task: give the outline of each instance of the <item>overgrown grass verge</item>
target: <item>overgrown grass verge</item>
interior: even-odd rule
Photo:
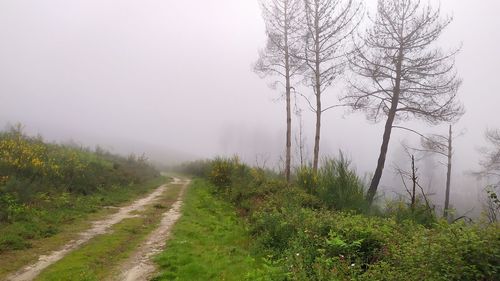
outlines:
[[[167,181],[166,177],[159,177],[145,183],[123,187],[117,187],[86,196],[71,196],[67,198],[68,203],[57,208],[51,208],[39,213],[35,220],[25,220],[17,221],[11,224],[0,225],[0,244],[5,243],[13,244],[14,243],[21,243],[23,247],[16,248],[9,250],[0,251],[0,279],[4,278],[10,273],[19,269],[24,265],[32,263],[36,261],[40,255],[56,250],[69,241],[77,237],[79,233],[90,227],[91,222],[102,218],[116,211],[114,208],[104,208],[104,206],[114,206],[118,207],[123,205],[142,196]],[[57,231],[47,237],[35,235],[42,229],[53,229]]]
[[[348,162],[342,159],[327,163],[318,174],[311,173],[306,169],[302,170],[295,184],[289,184],[275,177],[269,177],[263,169],[249,167],[236,159],[217,158],[211,161],[196,162],[194,173],[201,171],[212,184],[211,189],[217,198],[234,206],[247,223],[258,253],[266,257],[274,268],[280,268],[284,274],[252,276],[251,280],[263,280],[262,276],[275,281],[297,281],[364,280],[411,281],[430,280],[437,281],[454,280],[487,281],[500,280],[500,224],[467,223],[460,221],[450,224],[443,220],[437,220],[433,214],[422,216],[405,203],[392,210],[374,213],[364,207],[360,180],[348,167]],[[176,278],[170,280],[193,280],[189,278]],[[241,275],[237,273],[235,280],[241,280]],[[234,280],[219,278],[215,280]]]
[[[98,236],[94,238],[82,247],[72,252],[58,262],[52,265],[42,272],[36,280],[69,280],[73,281],[84,280],[103,280],[112,276],[119,274],[119,266],[140,244],[158,225],[164,212],[167,211],[176,200],[182,186],[171,184],[160,200],[150,205],[143,211],[137,213],[138,217],[126,219],[112,227],[112,231],[110,233]]]
[[[246,225],[239,219],[233,206],[212,194],[213,187],[204,180],[195,180],[186,195],[183,208],[183,215],[173,229],[172,238],[168,241],[166,250],[157,256],[156,260],[160,268],[160,274],[152,280],[188,280],[192,281],[201,280],[226,280],[230,281],[257,280],[252,277],[271,275],[272,268],[264,266],[263,260],[252,255],[252,239],[249,234]]]

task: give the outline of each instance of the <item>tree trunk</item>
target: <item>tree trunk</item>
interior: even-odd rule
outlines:
[[[417,179],[415,166],[415,162],[414,155],[411,155],[411,159],[412,177],[412,186],[411,205],[411,210],[413,211],[415,210],[416,200],[416,189]]]
[[[313,173],[316,174],[318,169],[319,155],[320,138],[321,126],[321,115],[322,111],[321,104],[321,80],[320,57],[319,26],[319,16],[318,5],[315,6],[316,11],[315,20],[315,79],[315,83],[316,109],[316,118],[315,141],[314,147],[313,166]]]
[[[299,148],[300,166],[301,168],[304,167],[304,149],[303,130],[303,125],[302,116],[300,113],[299,118],[299,140],[298,138]]]
[[[318,92],[316,100],[317,104],[316,107],[316,118],[315,139],[314,150],[313,167],[313,172],[316,173],[318,169],[319,155],[320,138],[321,126],[321,106],[320,91],[320,87],[318,84],[316,91]]]
[[[367,194],[367,201],[371,204],[376,194],[379,183],[381,178],[385,163],[387,153],[393,124],[395,117],[395,110],[391,110],[389,113],[388,118],[386,122],[385,128],[383,136],[383,141],[381,147],[376,169],[369,188]]]
[[[285,22],[286,22],[284,38],[285,48],[285,69],[286,91],[286,111],[287,117],[286,145],[285,168],[285,176],[287,183],[290,183],[291,177],[290,178],[291,172],[291,111],[291,94],[290,71],[290,57],[288,41],[288,17],[287,10],[288,12],[287,2],[285,2]]]
[[[452,157],[452,125],[449,126],[448,147],[448,152],[447,159],[448,157],[447,170],[447,175],[446,188],[445,201],[443,217],[447,219],[448,219],[449,200],[450,192],[451,179],[451,175],[452,163],[451,165]]]
[[[393,89],[393,94],[391,102],[391,107],[388,113],[388,117],[386,121],[383,137],[383,141],[381,147],[376,169],[369,188],[367,193],[366,198],[370,205],[371,205],[376,194],[378,188],[385,164],[387,152],[393,125],[396,115],[398,105],[401,86],[401,73],[403,57],[403,51],[401,48],[399,51],[397,64],[396,67],[396,78],[395,85]]]
[[[291,102],[290,83],[290,79],[288,75],[287,74],[286,84],[287,82],[286,91],[286,102],[287,122],[286,143],[286,150],[285,169],[285,173],[286,181],[290,184],[291,164],[291,110]],[[288,68],[286,72],[289,72]]]

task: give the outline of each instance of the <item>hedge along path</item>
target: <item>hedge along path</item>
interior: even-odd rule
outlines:
[[[117,212],[102,220],[93,222],[91,228],[79,234],[79,238],[71,241],[65,245],[59,250],[53,252],[48,255],[44,255],[40,256],[37,262],[27,266],[15,273],[9,276],[6,280],[11,281],[29,281],[35,279],[44,269],[60,260],[72,251],[76,249],[96,236],[104,234],[110,231],[110,227],[128,218],[132,218],[138,216],[134,212],[144,210],[145,206],[151,204],[160,196],[164,193],[167,188],[167,185],[162,185],[145,197],[135,201],[130,205],[119,208]],[[180,183],[181,179],[174,178],[173,184]]]
[[[181,216],[182,199],[186,189],[190,185],[190,180],[186,179],[181,181],[182,187],[176,201],[168,211],[164,213],[161,221],[159,227],[152,232],[133,255],[121,266],[121,275],[113,280],[136,281],[143,281],[150,280],[156,271],[156,266],[152,260],[153,256],[161,252],[165,246],[173,226]]]

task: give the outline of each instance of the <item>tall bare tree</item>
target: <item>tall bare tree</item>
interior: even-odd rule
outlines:
[[[272,84],[274,87],[280,85],[284,87],[286,106],[286,120],[287,124],[286,137],[285,176],[287,181],[290,182],[291,166],[291,154],[292,122],[291,117],[292,113],[291,104],[291,80],[300,67],[300,63],[297,58],[293,54],[297,49],[298,43],[300,39],[298,22],[302,9],[301,3],[297,0],[262,0],[261,3],[263,17],[266,25],[267,43],[266,48],[259,53],[259,58],[253,69],[262,77],[271,76],[277,76],[280,78]]]
[[[480,163],[483,169],[475,174],[482,178],[488,178],[492,183],[486,190],[488,197],[486,203],[486,215],[491,223],[497,222],[500,215],[500,197],[497,189],[500,187],[500,130],[488,130],[486,133],[486,139],[490,146],[482,149],[483,159]]]
[[[385,118],[385,126],[382,143],[376,169],[367,194],[367,201],[372,202],[377,190],[383,171],[392,130],[395,122],[411,119],[422,119],[431,124],[453,121],[464,113],[463,107],[457,100],[457,92],[461,83],[454,69],[454,56],[458,51],[445,53],[435,46],[436,41],[452,20],[451,18],[440,19],[440,10],[423,4],[418,0],[378,0],[376,19],[371,19],[373,27],[367,30],[362,39],[363,44],[356,44],[356,51],[350,59],[350,65],[357,77],[351,81],[351,91],[342,99],[356,110],[365,110],[368,119],[377,122]]]
[[[453,153],[453,141],[456,136],[453,135],[452,125],[450,123],[447,135],[433,134],[425,136],[413,130],[398,126],[393,126],[393,128],[397,128],[409,130],[421,136],[421,144],[422,148],[409,148],[409,149],[420,152],[436,154],[446,158],[447,173],[445,193],[445,199],[443,213],[443,217],[448,218],[450,198],[451,180],[452,163]]]
[[[347,61],[346,56],[346,51],[349,47],[348,39],[358,25],[361,17],[361,4],[357,4],[354,0],[303,0],[305,9],[304,25],[305,39],[304,51],[301,57],[307,66],[304,75],[306,83],[313,88],[315,103],[311,102],[305,97],[311,109],[316,115],[316,123],[313,156],[313,170],[316,172],[318,168],[319,156],[322,113],[331,108],[322,106],[322,95],[327,88],[330,87],[337,77],[343,73]]]
[[[479,163],[483,168],[481,175],[494,177],[498,179],[498,183],[496,185],[500,186],[500,129],[495,130],[488,130],[485,135],[486,139],[490,145],[490,147],[481,149],[484,159]]]

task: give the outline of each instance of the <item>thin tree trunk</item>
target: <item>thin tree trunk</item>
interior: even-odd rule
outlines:
[[[447,159],[448,157],[447,170],[447,175],[446,188],[445,201],[443,217],[447,219],[448,219],[449,200],[450,194],[451,176],[452,162],[451,164],[452,158],[452,125],[449,126],[448,147],[448,152]]]
[[[371,205],[376,194],[377,190],[383,171],[385,164],[387,151],[394,122],[398,105],[401,86],[401,73],[403,57],[403,50],[401,49],[399,50],[398,61],[396,67],[396,78],[395,85],[393,91],[393,96],[391,102],[391,107],[388,113],[388,117],[386,121],[383,137],[383,141],[381,147],[376,169],[369,188],[366,197],[367,200]]]
[[[316,11],[315,20],[315,56],[315,83],[316,109],[316,119],[315,142],[314,146],[313,169],[313,173],[317,173],[318,168],[319,156],[320,137],[321,127],[321,115],[322,111],[321,104],[321,82],[320,55],[319,28],[319,16],[318,5],[315,6]]]
[[[289,77],[287,74],[286,84],[287,83],[286,96],[286,100],[287,122],[286,144],[285,176],[286,180],[290,184],[291,164],[291,123],[292,121],[291,116],[291,112],[290,81]],[[289,71],[287,68],[287,72]]]
[[[414,155],[411,156],[412,178],[412,182],[413,184],[412,189],[411,206],[411,210],[414,211],[416,203],[416,188],[417,180],[415,166],[415,162]]]
[[[285,176],[287,183],[290,183],[291,167],[291,137],[292,133],[291,124],[292,121],[291,116],[291,94],[290,71],[290,57],[288,41],[288,26],[285,27],[284,41],[285,45],[285,64],[286,96],[286,107],[287,121],[286,144],[285,171]],[[288,12],[287,2],[285,2],[285,21],[287,26],[288,22],[288,17],[287,10]]]
[[[313,167],[313,172],[316,173],[318,169],[319,155],[320,138],[321,126],[321,106],[320,91],[320,87],[318,84],[316,91],[318,92],[316,100],[317,103],[316,108],[316,118],[315,139],[314,152]]]
[[[299,145],[300,168],[304,167],[304,149],[303,130],[303,126],[302,115],[299,115],[299,141],[298,139]]]

